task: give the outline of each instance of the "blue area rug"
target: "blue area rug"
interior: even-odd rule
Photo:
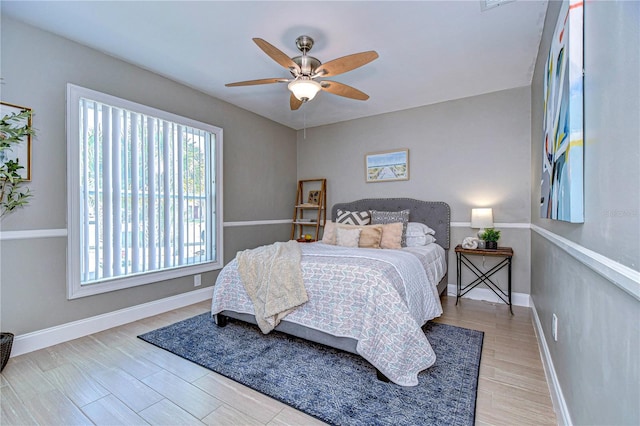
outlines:
[[[256,326],[230,319],[227,327],[219,328],[213,321],[208,312],[137,337],[265,394],[327,423],[338,425],[474,425],[478,377],[483,337],[483,332],[437,323],[428,323],[423,328],[437,356],[436,364],[419,374],[419,385],[415,387],[403,387],[377,380],[375,369],[365,360],[358,356],[276,332],[264,336]]]

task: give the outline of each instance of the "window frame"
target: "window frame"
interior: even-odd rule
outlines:
[[[67,135],[67,272],[67,296],[69,300],[153,283],[198,274],[222,268],[224,260],[223,249],[223,144],[223,129],[212,125],[90,89],[68,83],[67,88],[66,123]],[[194,265],[187,265],[166,269],[110,278],[91,284],[81,285],[80,247],[81,237],[80,196],[80,139],[79,129],[80,123],[79,102],[82,97],[132,111],[207,131],[215,135],[213,163],[216,175],[212,175],[214,196],[212,203],[215,213],[215,220],[213,220],[215,256],[214,260]]]

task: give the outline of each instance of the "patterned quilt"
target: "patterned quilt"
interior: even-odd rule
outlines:
[[[285,320],[336,336],[353,338],[358,341],[356,351],[395,383],[404,386],[414,386],[418,383],[417,374],[435,363],[435,354],[421,329],[425,322],[441,315],[442,311],[436,285],[446,272],[445,251],[435,243],[424,247],[398,250],[387,250],[338,247],[321,243],[301,244],[302,253],[301,266],[309,301],[288,315]],[[252,303],[243,287],[235,259],[223,269],[217,279],[212,302],[212,315],[227,310],[255,315]]]

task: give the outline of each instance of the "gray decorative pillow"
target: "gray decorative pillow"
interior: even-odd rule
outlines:
[[[361,226],[362,225],[369,225],[371,222],[371,216],[370,211],[349,211],[338,209],[337,212],[336,223],[355,225]]]
[[[397,212],[381,211],[371,210],[371,224],[384,224],[401,222],[403,225],[401,244],[402,247],[406,247],[406,235],[407,227],[409,219],[410,210],[406,210],[398,211]]]

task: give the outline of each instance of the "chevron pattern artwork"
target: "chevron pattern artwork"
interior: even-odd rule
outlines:
[[[371,220],[371,215],[370,211],[354,211],[338,210],[337,214],[336,223],[348,224],[353,225],[366,225],[370,224]]]

